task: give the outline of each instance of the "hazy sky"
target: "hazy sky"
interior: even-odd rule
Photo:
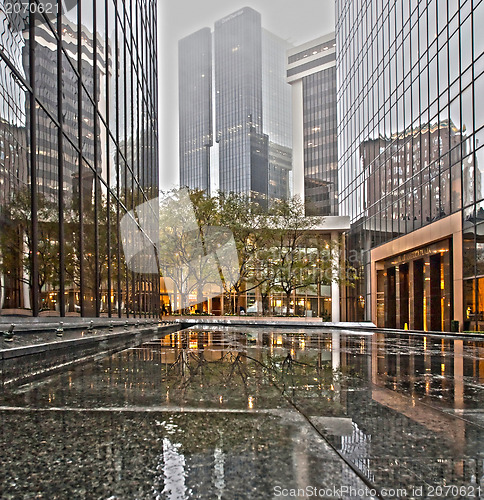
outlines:
[[[178,0],[159,0],[159,27],[160,31],[159,44],[160,108],[160,183],[161,189],[168,189],[178,184],[178,83],[177,48],[178,40],[203,27],[213,28],[215,21],[245,6],[249,6],[261,13],[263,27],[296,45],[326,34],[334,30],[334,0]]]

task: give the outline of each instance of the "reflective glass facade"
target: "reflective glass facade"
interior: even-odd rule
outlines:
[[[262,93],[263,115],[263,131],[269,138],[268,161],[268,195],[270,200],[281,199],[287,199],[290,194],[290,181],[292,166],[292,134],[291,89],[284,79],[286,64],[286,51],[291,47],[288,42],[263,29],[262,34]]]
[[[333,33],[290,50],[288,56],[287,80],[293,85],[293,105],[300,118],[294,125],[295,140],[300,141],[297,159],[295,152],[294,166],[295,186],[300,185],[299,177],[305,180],[301,192],[296,191],[305,201],[305,211],[307,216],[334,216],[338,214],[337,110],[335,37]]]
[[[268,190],[268,153],[267,136],[263,137],[262,110],[262,82],[261,19],[259,13],[249,8],[244,8],[216,22],[214,32],[215,80],[216,139],[219,144],[219,158],[220,190],[228,192],[256,192],[260,198],[267,198]]]
[[[212,114],[212,35],[209,28],[204,28],[179,41],[178,63],[179,73],[179,140],[180,162],[180,185],[189,187],[193,189],[210,190],[210,149],[213,145]]]
[[[304,153],[305,188],[305,199],[306,215],[310,216],[321,215],[338,215],[338,181],[337,156],[336,71],[334,67],[307,76],[303,79],[304,139],[305,148]]]
[[[438,294],[443,317],[473,320],[484,306],[479,304],[479,215],[484,196],[483,174],[484,170],[484,113],[478,97],[484,93],[484,37],[480,30],[484,20],[484,3],[478,0],[397,0],[393,2],[374,0],[360,2],[337,0],[338,138],[339,156],[340,214],[350,216],[353,228],[348,242],[353,262],[360,270],[361,278],[354,289],[348,290],[347,311],[349,318],[370,319],[372,315],[371,278],[371,250],[392,241],[394,255],[412,248],[399,248],[399,239],[432,225],[447,217],[454,224],[453,214],[461,214],[458,225],[452,229],[453,284],[437,277],[437,268],[430,257],[422,260],[442,286]],[[468,290],[469,305],[450,300],[452,294],[462,294],[461,270],[464,266],[464,289]],[[422,308],[438,302],[432,286],[424,291]],[[432,238],[429,228],[427,239],[417,242],[424,254]],[[464,238],[464,264],[461,247],[456,251],[455,244]],[[394,270],[383,274],[389,281]],[[447,260],[442,250],[439,263]],[[425,281],[434,280],[429,274]]]
[[[55,2],[45,4],[45,9],[22,9],[22,4],[0,3],[0,282],[1,286],[0,305],[3,313],[98,316],[151,315],[157,312],[159,301],[159,285],[157,277],[131,273],[125,264],[119,232],[120,219],[131,209],[158,194],[157,81],[156,45],[156,3],[143,1],[123,2],[83,0],[64,6]]]
[[[261,14],[250,8],[243,8],[214,23],[213,35],[209,28],[204,28],[179,41],[179,119],[180,185],[195,189],[250,193],[266,206],[269,199],[286,198],[289,193],[291,162],[291,123],[290,90],[284,79],[286,42],[261,27]]]

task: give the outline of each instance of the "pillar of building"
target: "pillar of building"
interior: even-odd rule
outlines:
[[[331,286],[331,293],[332,313],[331,318],[332,322],[340,322],[340,258],[339,239],[339,235],[337,231],[332,231],[331,233],[332,249],[332,272],[333,276]]]
[[[409,280],[412,285],[410,287],[410,329],[415,330],[423,330],[424,328],[424,263],[422,259],[411,261]]]
[[[401,312],[401,304],[400,285],[401,287],[400,278],[400,273],[399,266],[395,266],[395,279],[394,277],[395,282],[395,320],[396,328],[401,328],[400,324]]]
[[[443,331],[451,331],[452,309],[452,271],[452,267],[451,252],[447,251],[442,253],[442,259],[444,270],[443,274],[444,280],[444,326]]]

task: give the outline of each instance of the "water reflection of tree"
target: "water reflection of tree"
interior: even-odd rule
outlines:
[[[213,349],[192,350],[182,340],[182,346],[176,354],[175,361],[168,366],[166,383],[172,394],[177,394],[183,404],[199,404],[202,390],[207,404],[214,403],[221,397],[220,403],[226,396],[231,400],[231,404],[237,403],[247,407],[249,398],[253,398],[254,408],[283,407],[287,404],[299,406],[311,414],[340,415],[344,412],[336,396],[336,387],[341,379],[341,374],[332,370],[331,364],[322,361],[321,355],[296,355],[289,349],[283,353],[271,354],[269,349],[247,346],[233,345],[220,355],[220,359],[210,361],[208,352],[214,353]]]

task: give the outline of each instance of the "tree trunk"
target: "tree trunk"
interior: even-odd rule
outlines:
[[[290,292],[286,292],[286,316],[288,316],[290,315],[289,310],[290,304],[291,290]]]
[[[203,304],[204,300],[203,291],[202,287],[198,287],[197,290],[197,309],[201,312],[203,312]]]
[[[269,306],[268,295],[262,295],[261,293],[262,309],[262,315],[265,316],[266,316],[269,311]]]

